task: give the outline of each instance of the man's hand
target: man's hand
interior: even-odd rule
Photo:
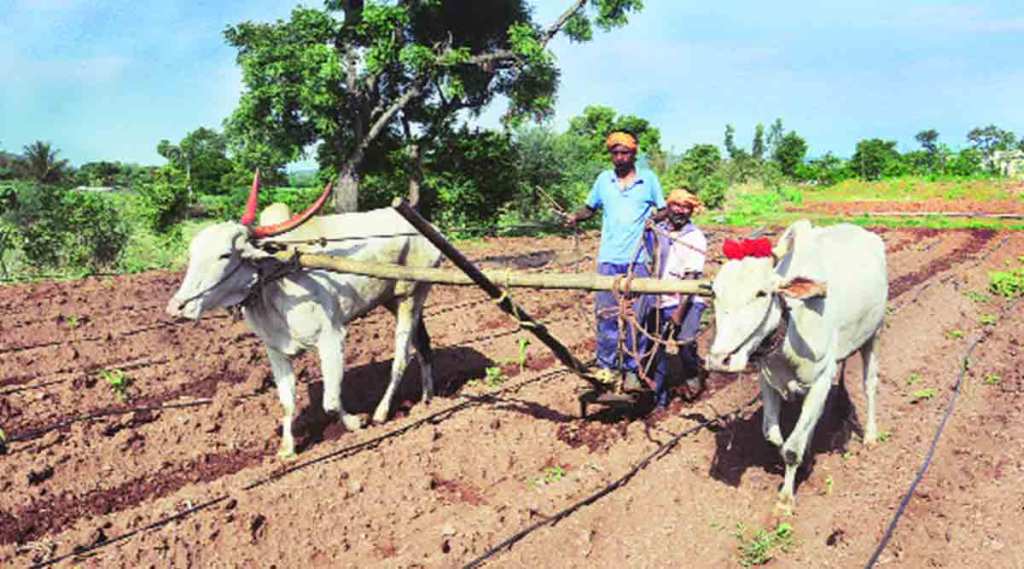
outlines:
[[[681,303],[672,313],[670,318],[672,322],[677,328],[681,326],[685,313],[686,303]]]
[[[573,229],[577,226],[577,219],[574,213],[563,213],[561,215],[562,219],[562,223],[565,227]]]

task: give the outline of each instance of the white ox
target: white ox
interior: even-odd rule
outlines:
[[[323,380],[323,410],[329,413],[338,412],[345,427],[352,430],[362,427],[360,418],[346,412],[342,405],[342,380],[344,368],[344,344],[349,323],[381,304],[396,316],[394,355],[389,385],[373,414],[374,422],[383,422],[389,414],[392,397],[408,363],[410,343],[415,346],[421,369],[423,398],[428,401],[434,391],[429,339],[422,321],[422,311],[430,283],[383,280],[365,276],[306,269],[290,270],[255,243],[272,240],[282,244],[302,242],[311,244],[297,246],[300,250],[361,260],[430,268],[439,265],[442,254],[393,209],[313,217],[331,192],[329,185],[314,205],[301,214],[277,224],[253,226],[259,185],[258,172],[241,223],[223,222],[199,231],[189,246],[189,267],[179,289],[170,300],[166,311],[173,316],[198,319],[204,311],[240,304],[247,325],[265,344],[283,412],[280,457],[291,458],[296,452],[291,426],[295,411],[295,378],[290,357],[312,347],[318,350]],[[277,203],[267,209],[281,212]]]
[[[875,348],[885,315],[888,290],[884,243],[877,235],[849,223],[816,229],[805,219],[790,225],[771,252],[773,257],[749,257],[727,261],[713,281],[716,333],[709,355],[709,368],[734,373],[744,370],[753,355],[758,362],[763,410],[763,432],[766,439],[778,448],[785,464],[785,479],[779,496],[780,505],[787,508],[793,504],[795,475],[822,412],[840,362],[859,350],[863,361],[863,383],[867,403],[864,442],[873,445],[877,434],[875,401],[878,378],[878,357]],[[781,401],[804,397],[799,419],[789,437],[784,440],[779,423]]]

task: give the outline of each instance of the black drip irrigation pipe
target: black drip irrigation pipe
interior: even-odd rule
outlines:
[[[619,488],[624,486],[641,471],[673,450],[684,438],[713,425],[720,424],[722,419],[734,416],[760,399],[759,395],[727,414],[721,414],[712,419],[701,422],[675,435],[641,460],[622,476],[595,493],[549,517],[533,524],[488,549],[485,553],[463,566],[463,569],[474,569],[500,554],[510,549],[514,545],[542,527],[554,525],[581,509],[598,501]]]
[[[465,400],[457,404],[406,425],[365,441],[353,444],[273,473],[243,486],[241,491],[248,491],[276,481],[291,473],[336,459],[349,457],[360,452],[378,447],[382,443],[428,424],[436,424],[466,408],[495,400],[498,395],[514,393],[529,385],[570,373],[568,368],[558,368],[493,393],[480,396],[462,396]],[[231,494],[226,492],[180,512],[160,519],[145,526],[88,546],[79,546],[69,553],[31,565],[32,569],[47,567],[69,559],[80,558],[113,544],[124,541],[139,534],[164,527],[172,523],[186,518],[193,514],[210,508],[231,498]]]
[[[897,524],[904,513],[917,487],[922,480],[931,463],[939,441],[949,420],[954,412],[956,403],[961,393],[965,375],[970,366],[970,358],[976,347],[993,333],[994,327],[985,329],[972,340],[962,356],[960,368],[956,377],[953,394],[948,403],[929,446],[923,463],[919,468],[908,489],[903,496],[878,545],[865,565],[865,569],[873,568],[894,534]],[[1016,306],[1020,299],[1013,301],[1001,311],[1000,319]]]

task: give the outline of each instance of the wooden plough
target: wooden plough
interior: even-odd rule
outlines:
[[[520,326],[531,333],[550,349],[559,361],[591,386],[592,390],[580,396],[581,412],[585,417],[587,404],[632,405],[637,401],[633,395],[613,393],[610,385],[595,375],[540,323],[514,302],[503,288],[567,289],[597,291],[620,291],[624,293],[663,294],[679,293],[712,296],[709,280],[665,280],[654,278],[641,278],[625,279],[621,277],[586,274],[549,273],[545,274],[504,271],[481,271],[403,199],[399,197],[392,206],[456,266],[457,270],[437,268],[416,268],[397,265],[359,261],[333,256],[308,253],[292,250],[279,252],[275,255],[281,261],[297,263],[303,267],[363,275],[385,279],[480,287],[494,300],[499,308],[517,320]]]

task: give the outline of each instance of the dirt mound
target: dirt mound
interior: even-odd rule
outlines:
[[[319,410],[322,387],[314,355],[299,357],[299,461],[283,465],[275,458],[280,412],[262,347],[243,324],[220,312],[191,325],[170,321],[162,311],[181,274],[153,274],[0,288],[0,425],[8,438],[0,496],[0,566],[24,566],[90,550],[81,566],[286,566],[335,564],[410,567],[462,566],[525,528],[538,527],[489,560],[497,565],[570,566],[739,566],[738,534],[774,525],[771,508],[783,469],[777,455],[762,438],[755,377],[713,376],[697,401],[673,400],[669,413],[595,408],[587,421],[579,416],[580,384],[534,341],[520,361],[520,339],[531,339],[474,288],[436,287],[425,311],[435,346],[439,398],[421,405],[415,362],[398,390],[394,416],[384,424],[350,433]],[[844,387],[835,389],[798,486],[792,548],[779,554],[782,566],[849,567],[865,563],[917,468],[947,402],[964,347],[975,334],[995,328],[971,358],[970,376],[937,454],[882,560],[891,566],[1020,566],[1024,561],[1016,544],[1024,493],[1020,487],[1024,377],[1018,368],[1024,325],[1020,306],[993,322],[1005,304],[980,295],[990,271],[1024,248],[1022,235],[979,231],[879,230],[889,252],[891,314],[883,337],[879,418],[885,441],[868,450],[858,440],[861,397],[859,361],[849,362]],[[345,407],[367,415],[383,393],[393,342],[392,317],[380,310],[352,325],[346,349]],[[597,248],[593,233],[574,250],[571,239],[500,238],[474,244],[465,251],[490,269],[592,270],[593,261],[576,262]],[[585,360],[593,356],[592,296],[588,294],[517,290],[513,297]],[[711,231],[713,250],[737,231]],[[117,377],[130,379],[124,392],[114,388]]]

